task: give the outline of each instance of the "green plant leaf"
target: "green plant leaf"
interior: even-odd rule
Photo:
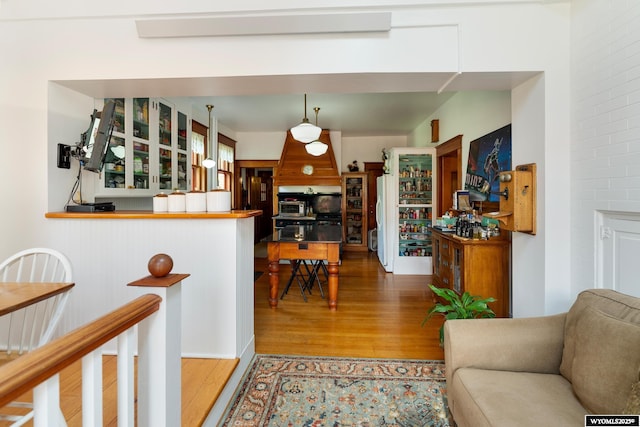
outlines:
[[[435,295],[449,304],[445,304],[438,302],[429,309],[422,323],[422,326],[436,314],[443,314],[446,320],[484,318],[490,318],[495,317],[495,314],[488,304],[497,300],[493,297],[483,298],[479,296],[473,296],[467,292],[460,295],[451,289],[447,288],[439,288],[430,284],[429,287]],[[444,339],[444,324],[440,329],[440,339],[442,344]]]

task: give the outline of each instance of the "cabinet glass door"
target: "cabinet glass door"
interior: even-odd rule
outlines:
[[[149,173],[150,138],[149,127],[149,98],[133,98],[133,126],[132,151],[133,157],[132,169],[133,177],[132,181],[134,189],[148,189],[150,184]]]
[[[173,168],[172,149],[173,145],[172,128],[172,118],[173,108],[161,102],[158,103],[159,109],[159,121],[158,126],[159,140],[159,189],[172,189],[172,174]]]
[[[188,183],[188,144],[187,140],[188,130],[188,117],[183,113],[178,110],[177,117],[178,126],[177,135],[177,176],[176,180],[178,189],[184,191],[189,190]]]
[[[104,172],[104,178],[102,180],[104,188],[125,188],[126,184],[126,159],[125,112],[126,110],[124,98],[105,99],[105,104],[109,101],[115,102],[115,109],[114,128],[105,157]]]
[[[344,196],[346,200],[346,214],[345,218],[346,244],[363,244],[363,229],[362,225],[363,215],[363,195],[366,190],[363,186],[363,177],[347,177]]]
[[[187,117],[183,112],[178,112],[178,144],[177,149],[187,151],[187,128],[188,124],[187,121]]]
[[[398,228],[399,256],[428,256],[432,256],[431,234],[429,230],[432,217],[432,156],[428,154],[401,154],[398,160],[398,217],[399,221]]]

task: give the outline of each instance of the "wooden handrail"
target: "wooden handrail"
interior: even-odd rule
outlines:
[[[0,368],[0,407],[4,406],[59,372],[65,368],[148,317],[159,309],[162,298],[152,294],[142,296],[96,320],[69,333],[39,348],[16,359]]]

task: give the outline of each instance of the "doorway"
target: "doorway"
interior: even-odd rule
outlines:
[[[274,170],[277,166],[277,161],[257,161],[237,160],[235,166],[236,205],[239,209],[260,210],[264,213],[255,218],[254,239],[254,244],[259,242],[273,233],[273,223],[272,216],[274,215],[273,194],[273,180]]]
[[[440,217],[452,208],[452,196],[455,191],[462,189],[462,135],[459,135],[441,144],[436,147],[437,167],[438,200],[437,207],[437,216]]]

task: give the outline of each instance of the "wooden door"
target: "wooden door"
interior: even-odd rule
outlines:
[[[259,171],[255,176],[251,176],[250,193],[249,201],[251,210],[262,210],[263,214],[255,219],[255,229],[254,238],[255,244],[272,233],[272,217],[271,219],[273,189],[272,185],[271,172]]]
[[[367,204],[367,226],[368,230],[376,228],[376,212],[377,190],[377,177],[382,176],[384,162],[364,162],[364,169],[368,174]]]

